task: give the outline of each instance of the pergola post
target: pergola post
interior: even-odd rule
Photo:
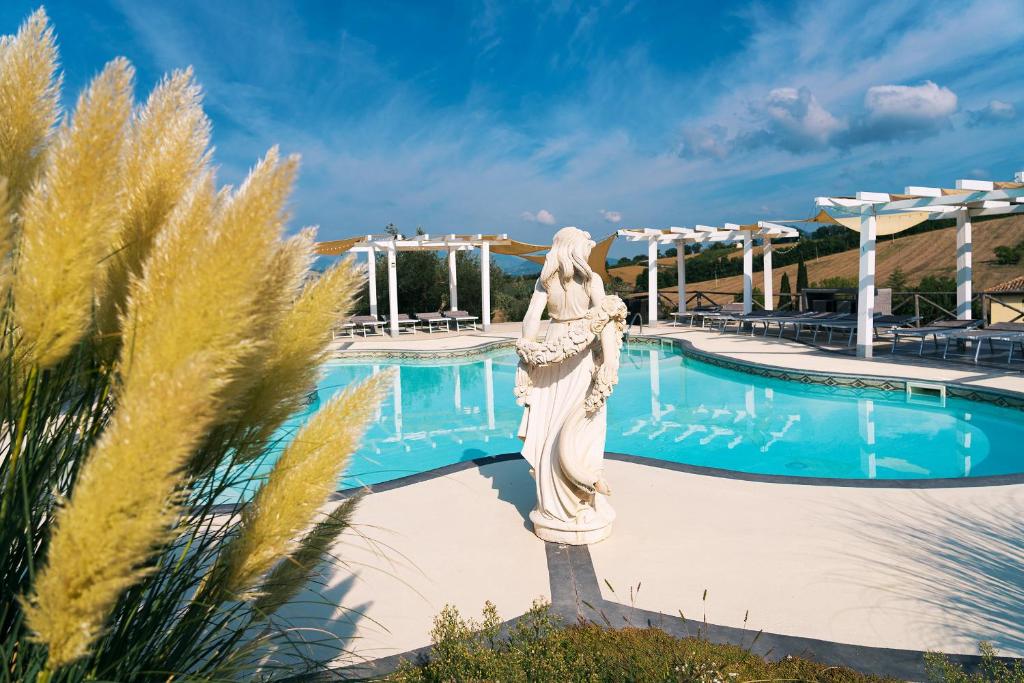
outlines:
[[[857,319],[857,357],[870,359],[873,355],[874,335],[875,260],[876,252],[877,217],[873,214],[862,214],[860,218],[860,238]]]
[[[658,316],[657,303],[657,290],[658,286],[657,277],[657,263],[658,245],[657,240],[649,237],[648,242],[648,321],[650,325],[656,324]]]
[[[481,288],[482,326],[484,331],[489,331],[491,324],[490,260],[490,243],[484,240],[481,244]]]
[[[449,246],[448,253],[449,287],[449,292],[450,310],[458,310],[457,278],[456,273],[456,251]]]
[[[773,246],[770,237],[763,237],[763,278],[764,306],[765,310],[774,310],[773,274],[772,267],[772,254]]]
[[[681,240],[676,241],[677,249],[677,273],[678,295],[679,299],[678,310],[681,313],[685,312],[687,306],[686,283],[686,276],[685,269],[686,265],[685,252],[685,242]]]
[[[372,246],[367,249],[368,265],[367,271],[368,273],[368,284],[369,314],[376,317],[378,314],[378,308],[376,282],[376,251]]]
[[[388,285],[389,313],[389,330],[392,336],[397,336],[399,333],[399,326],[397,317],[398,313],[397,279],[396,250],[395,245],[391,245],[386,249],[387,259]]]
[[[963,320],[970,320],[972,315],[972,225],[969,210],[964,209],[957,212],[956,221],[956,261],[957,301],[956,310],[957,318]]]
[[[743,235],[742,247],[743,249],[743,314],[749,314],[752,310],[752,238],[750,232],[746,231]]]

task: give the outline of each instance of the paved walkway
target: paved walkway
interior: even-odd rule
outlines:
[[[521,458],[496,458],[480,466],[468,462],[387,485],[364,500],[356,516],[356,532],[347,534],[336,553],[348,563],[329,578],[329,601],[355,611],[292,608],[316,634],[331,631],[362,659],[391,658],[427,645],[433,616],[448,602],[467,615],[478,615],[486,599],[494,602],[505,619],[522,615],[536,598],[552,600],[559,613],[615,623],[656,624],[673,633],[694,633],[700,626],[712,639],[748,643],[763,629],[755,650],[771,649],[772,656],[797,653],[893,675],[921,677],[921,650],[974,653],[980,640],[991,640],[1004,655],[1024,655],[1024,484],[957,488],[873,488],[768,483],[678,471],[628,458],[610,459],[606,466],[619,519],[613,537],[586,550],[545,545],[530,533],[526,516],[533,502],[533,483]],[[670,327],[644,332],[680,338],[699,350],[742,361],[802,370],[824,370],[960,383],[1024,393],[1022,376],[951,364],[905,364],[886,359],[867,361],[838,355],[793,342]],[[484,333],[442,337],[423,335],[352,342],[349,350],[470,348],[516,337],[520,326],[508,324]],[[337,640],[313,652],[324,657],[339,646]],[[332,666],[351,666],[358,658],[343,655]]]

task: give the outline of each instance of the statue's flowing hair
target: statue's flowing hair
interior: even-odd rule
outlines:
[[[588,233],[575,227],[565,227],[556,233],[542,269],[540,278],[543,283],[547,283],[557,275],[564,288],[577,274],[585,287],[589,289],[593,275],[593,271],[587,261],[594,244]]]

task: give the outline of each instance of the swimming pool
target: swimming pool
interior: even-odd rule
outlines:
[[[619,384],[609,402],[607,450],[687,464],[760,474],[853,479],[963,478],[1024,472],[1024,412],[952,397],[943,406],[910,403],[903,392],[812,385],[763,377],[714,366],[686,356],[674,346],[628,345],[623,348]],[[521,443],[515,436],[522,412],[511,395],[517,359],[512,349],[505,348],[469,358],[438,361],[335,361],[324,366],[316,394],[320,402],[352,382],[389,367],[397,366],[391,395],[385,400],[341,483],[342,487],[377,483],[484,456],[518,451]],[[316,399],[305,414],[296,416],[285,428],[294,431],[318,405]]]

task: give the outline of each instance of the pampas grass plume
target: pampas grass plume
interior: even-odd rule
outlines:
[[[19,258],[13,284],[15,321],[20,330],[20,342],[29,363],[46,368],[63,359],[91,323],[94,292],[102,276],[101,259],[108,254],[120,209],[119,177],[125,129],[130,111],[133,70],[125,60],[117,59],[108,64],[79,99],[71,125],[62,126],[48,156],[40,182],[36,183],[24,202],[19,243]]]
[[[250,596],[255,584],[276,562],[294,551],[300,534],[307,529],[337,486],[338,481],[391,380],[392,372],[382,372],[334,397],[305,424],[281,454],[264,483],[244,510],[240,533],[226,548],[220,566],[212,571],[206,593],[233,598]]]
[[[13,210],[17,209],[23,196],[33,184],[44,159],[45,143],[57,121],[59,113],[60,80],[56,74],[58,66],[56,42],[45,12],[40,8],[26,20],[16,35],[0,37],[0,175],[8,179],[8,192]]]

